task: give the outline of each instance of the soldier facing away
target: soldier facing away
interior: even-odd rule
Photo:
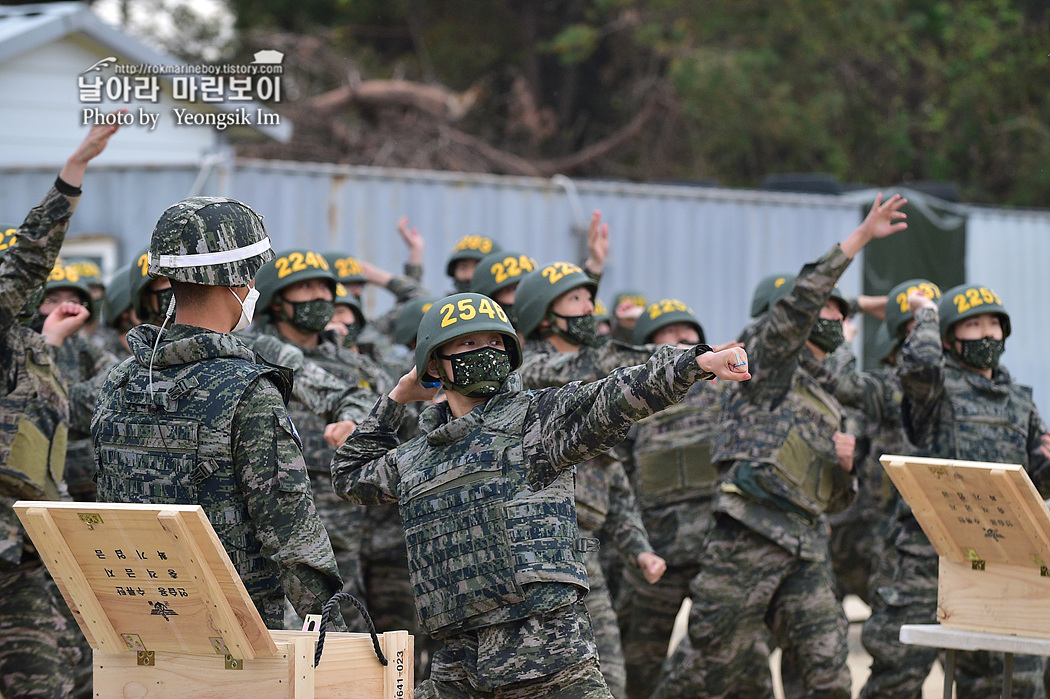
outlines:
[[[98,476],[98,500],[108,502],[201,504],[268,628],[281,628],[286,595],[298,614],[316,613],[342,587],[330,540],[315,509],[300,440],[284,405],[291,385],[287,374],[256,362],[256,354],[231,333],[250,325],[258,293],[253,286],[258,267],[275,256],[259,216],[244,204],[225,198],[193,197],[167,208],[156,225],[149,249],[148,274],[169,278],[174,294],[165,322],[174,314],[174,324],[167,331],[148,324],[136,327],[127,334],[133,355],[115,368],[104,385],[91,425]]]
[[[434,658],[431,677],[418,688],[416,697],[496,697],[607,698],[611,696],[599,671],[592,634],[581,601],[587,590],[587,578],[578,549],[572,466],[604,452],[621,440],[635,421],[680,399],[694,382],[706,378],[747,379],[746,356],[740,349],[714,353],[709,347],[661,349],[644,365],[619,369],[597,382],[525,392],[515,370],[522,360],[519,341],[501,306],[486,297],[467,293],[441,299],[423,316],[418,335],[415,369],[406,374],[339,449],[332,465],[335,488],[351,501],[366,504],[398,503],[405,524],[417,613],[425,630],[445,642]],[[396,436],[407,403],[432,399],[440,382],[448,401],[427,407],[420,416],[421,435],[399,445]]]

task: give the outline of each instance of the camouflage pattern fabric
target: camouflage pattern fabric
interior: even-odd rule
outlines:
[[[30,211],[0,263],[0,379],[3,387],[0,402],[0,468],[20,470],[11,460],[12,453],[19,453],[20,421],[31,422],[43,442],[29,447],[39,454],[43,447],[45,495],[56,500],[64,489],[62,476],[65,448],[61,443],[68,425],[68,403],[53,356],[41,335],[21,325],[18,318],[29,297],[41,289],[57,257],[81,190],[58,180],[38,206]],[[78,628],[71,627],[63,610],[67,608],[28,539],[12,507],[15,500],[31,495],[18,480],[0,479],[0,691],[6,696],[66,697],[74,691],[75,668],[90,667],[91,659],[82,657],[85,640]]]
[[[351,505],[337,495],[332,487],[330,466],[334,450],[324,439],[325,422],[303,403],[291,401],[289,411],[303,444],[303,455],[310,478],[314,501],[318,513],[331,539],[343,585],[342,590],[365,602],[370,607],[366,598],[361,563],[361,553],[366,514],[364,508]],[[349,362],[356,362],[359,355],[342,347],[329,336],[324,336],[317,347],[294,346],[303,357],[349,385],[357,385],[370,393],[368,382]],[[287,342],[280,334],[275,324],[267,323],[260,328],[259,335]],[[367,631],[364,621],[356,616],[347,619],[351,630],[357,632]],[[372,393],[373,405],[376,398]]]
[[[627,675],[627,693],[630,698],[647,699],[657,685],[677,615],[688,593],[690,581],[697,574],[703,544],[710,526],[717,475],[710,461],[710,445],[718,428],[724,386],[719,382],[704,382],[693,385],[683,401],[639,422],[632,430],[627,442],[637,474],[639,461],[659,463],[659,472],[673,477],[654,484],[651,478],[635,475],[636,489],[645,528],[655,552],[667,562],[667,570],[657,583],[649,584],[639,571],[625,568],[616,607],[619,614]],[[679,454],[694,453],[701,458],[706,448],[707,465],[713,469],[708,482],[682,463]]]
[[[148,325],[138,326],[127,334],[134,354],[109,375],[91,425],[99,474],[97,495],[102,502],[164,502],[202,505],[267,625],[278,629],[283,621],[285,595],[300,616],[317,612],[341,587],[331,543],[316,511],[298,437],[274,382],[276,371],[253,363],[254,353],[234,336],[176,324],[163,337],[153,352],[159,329]],[[152,356],[153,394],[149,387]]]
[[[74,667],[92,667],[91,655],[83,656],[84,644],[76,641],[84,638],[79,628],[63,614],[66,604],[41,563],[35,562],[0,571],[0,691],[4,697],[45,697],[57,699],[74,696]],[[85,690],[90,697],[90,682]]]
[[[276,256],[269,246],[248,258],[218,264],[182,267],[166,264],[163,256],[184,256],[242,249],[268,239],[260,216],[242,202],[227,198],[198,196],[188,198],[174,204],[164,211],[156,225],[150,242],[148,276],[153,277],[161,276],[197,284],[219,286],[247,286],[253,279],[260,266]]]
[[[407,302],[415,298],[429,296],[429,290],[420,283],[422,268],[417,265],[405,264],[404,274],[393,277],[385,288],[395,296],[395,306],[377,318],[371,319],[358,340],[358,345],[364,345],[363,350],[367,348],[368,354],[377,360],[382,356],[382,349],[394,341],[394,331],[401,307]]]
[[[527,340],[523,348],[523,364],[518,370],[526,387],[532,389],[563,386],[573,381],[591,382],[606,376],[616,368],[644,363],[656,349],[655,345],[636,346],[615,342],[607,342],[597,347],[581,346],[576,353],[560,353],[547,340]]]
[[[816,262],[804,265],[792,289],[747,331],[752,335],[747,346],[752,379],[726,393],[726,400],[712,458],[716,462],[732,462],[715,502],[716,517],[701,559],[701,570],[691,586],[692,608],[689,621],[690,648],[674,653],[670,668],[653,697],[706,696],[758,696],[753,649],[764,643],[770,632],[790,657],[807,658],[800,672],[808,696],[850,697],[850,680],[846,660],[846,617],[834,594],[834,581],[828,557],[828,531],[817,501],[788,478],[780,460],[791,440],[801,437],[832,476],[825,509],[843,508],[852,501],[855,485],[837,465],[832,438],[837,405],[834,379],[805,346],[811,330],[849,260],[837,245]]]
[[[499,687],[496,691],[479,689],[468,678],[451,680],[427,680],[417,688],[414,696],[418,699],[531,699],[538,697],[551,697],[555,699],[608,699],[612,696],[593,657],[537,680],[527,680]],[[578,609],[580,604],[569,608],[576,612],[576,620],[563,619],[557,614],[550,619],[551,627],[560,626],[569,633],[578,634],[580,629],[586,627],[586,614]],[[528,645],[527,652],[535,651],[542,656],[542,648]],[[514,639],[498,639],[509,647]]]
[[[454,440],[463,428],[489,425],[488,429],[499,429],[509,414],[522,415],[512,432],[514,447],[507,468],[523,470],[523,496],[530,490],[541,499],[547,486],[559,480],[561,473],[582,461],[598,456],[623,439],[631,423],[682,398],[689,386],[706,375],[696,366],[696,351],[662,348],[644,365],[616,370],[604,379],[585,385],[574,384],[558,389],[522,392],[520,376],[512,373],[499,393],[469,415],[453,420],[445,403],[424,409],[419,422],[423,434],[398,448],[397,433],[405,408],[384,396],[370,415],[338,450],[332,466],[335,489],[353,502],[372,504],[407,502],[409,484],[402,482],[402,473],[412,471],[414,464],[402,462],[401,455],[433,440]],[[499,609],[490,612],[477,629],[447,636],[444,648],[435,657],[431,678],[441,682],[469,681],[471,686],[487,691],[513,683],[544,678],[567,669],[596,654],[590,629],[582,627],[574,604],[547,613],[509,620]],[[564,584],[534,583],[525,587],[535,606],[541,606],[547,589],[560,596]],[[465,441],[461,444],[464,456],[484,445],[489,439],[479,434],[480,442]]]
[[[78,334],[74,334],[67,338],[57,350],[56,360],[67,386],[85,381],[97,376],[104,376],[121,361],[114,355],[99,348]],[[94,463],[90,432],[71,428],[68,437],[66,457],[65,478],[70,493],[75,500],[91,502],[95,500]],[[90,422],[94,407],[94,402],[89,407],[86,403],[78,404],[70,402],[70,410],[85,410],[86,414],[71,417],[71,422],[82,425]]]
[[[832,573],[828,560],[809,561],[799,558],[730,517],[719,515],[707,541],[699,571],[690,588],[694,602],[689,615],[690,648],[672,654],[671,668],[652,695],[653,699],[678,699],[682,697],[737,697],[741,699],[772,696],[769,671],[755,672],[763,658],[756,657],[756,649],[765,649],[770,630],[783,646],[793,648],[804,661],[798,669],[806,687],[806,697],[851,697],[846,644],[847,621],[834,595]]]
[[[1004,366],[996,367],[991,380],[966,368],[942,349],[938,313],[932,309],[918,309],[915,313],[916,326],[903,343],[899,357],[899,375],[903,392],[902,419],[910,453],[932,457],[1023,464],[1045,499],[1047,491],[1048,462],[1039,450],[1041,436],[1047,430],[1032,400],[1031,390],[1015,383]],[[920,653],[899,643],[899,626],[904,623],[932,623],[936,608],[937,554],[903,500],[897,504],[893,526],[871,586],[876,595],[873,613],[865,624],[862,641],[873,657],[872,672],[863,690],[862,697],[916,696],[935,656],[926,652]],[[1001,656],[982,652],[957,656],[957,683],[960,697],[1001,693],[1001,674],[986,674],[990,668],[1001,665]],[[1045,659],[1034,656],[1015,657],[1014,697],[1046,697],[1044,682]]]
[[[578,524],[581,538],[599,538],[603,549],[609,544],[633,567],[639,553],[653,551],[641,519],[641,515],[622,464],[606,454],[577,465],[575,492]],[[598,651],[600,669],[613,696],[619,699],[626,697],[626,671],[618,621],[604,572],[599,550],[583,554],[590,587],[584,602],[590,618]]]

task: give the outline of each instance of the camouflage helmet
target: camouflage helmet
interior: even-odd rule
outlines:
[[[337,279],[323,255],[304,249],[289,249],[282,252],[259,268],[255,278],[259,295],[257,306],[260,312],[268,313],[275,296],[281,290],[295,283],[315,279],[325,280],[335,299]]]
[[[150,277],[163,276],[182,282],[205,285],[239,287],[250,285],[261,265],[275,257],[261,217],[245,204],[229,198],[200,196],[186,199],[169,207],[158,220],[150,242],[148,273]]]
[[[645,310],[637,320],[633,333],[632,342],[637,345],[649,343],[653,334],[663,328],[676,323],[685,323],[691,325],[697,330],[700,344],[705,342],[705,335],[702,327],[693,311],[682,302],[676,299],[663,299],[647,306]]]
[[[337,283],[335,287],[334,302],[334,306],[344,305],[349,307],[354,314],[356,326],[360,329],[365,327],[367,323],[362,307],[358,299],[350,293],[342,283]]]
[[[759,281],[753,292],[749,316],[753,318],[767,311],[772,304],[771,299],[775,296],[782,298],[783,294],[778,295],[777,292],[781,290],[785,292],[791,288],[795,275],[788,273],[778,273],[768,275]]]
[[[434,297],[419,297],[406,302],[401,308],[397,317],[394,332],[394,338],[396,343],[409,347],[415,344],[420,322],[425,314],[438,299]]]
[[[115,328],[118,320],[122,314],[132,307],[131,285],[130,272],[130,264],[117,269],[107,287],[103,302],[103,310],[104,322],[107,326]]]
[[[908,296],[914,291],[923,291],[925,295],[936,303],[941,297],[941,291],[937,285],[925,279],[916,278],[900,283],[888,291],[885,315],[886,330],[893,338],[900,339],[906,334],[904,330],[907,323],[913,316],[908,304]]]
[[[454,278],[454,270],[456,263],[462,260],[480,260],[489,253],[501,251],[501,246],[495,241],[487,236],[475,235],[468,235],[461,238],[455,245],[446,265],[446,275]]]
[[[45,296],[48,291],[64,289],[75,291],[81,298],[86,306],[93,314],[95,313],[94,302],[88,283],[79,275],[78,268],[58,257],[45,282],[44,289]]]
[[[535,331],[546,317],[551,304],[564,293],[579,287],[587,287],[594,296],[597,289],[597,283],[575,264],[566,262],[554,262],[528,273],[522,277],[517,290],[514,307],[515,325],[525,338]]]
[[[1004,340],[1011,334],[1011,327],[1009,315],[1003,306],[1000,297],[989,287],[977,284],[964,284],[952,288],[945,292],[939,302],[940,331],[942,339],[947,339],[954,324],[967,318],[987,313],[997,314],[1000,319]]]
[[[469,292],[455,294],[436,301],[424,314],[418,326],[415,358],[417,373],[420,379],[439,380],[426,372],[428,361],[433,358],[434,351],[446,343],[464,335],[480,332],[496,332],[503,335],[506,349],[509,355],[512,372],[521,366],[522,358],[521,346],[515,330],[500,304],[485,296]]]
[[[367,281],[364,276],[361,265],[358,259],[348,254],[336,251],[330,251],[322,254],[339,283],[345,284],[358,283],[365,284]]]
[[[525,274],[532,271],[538,267],[536,260],[520,252],[504,251],[497,251],[480,258],[471,281],[471,291],[492,297],[501,290],[519,283]]]

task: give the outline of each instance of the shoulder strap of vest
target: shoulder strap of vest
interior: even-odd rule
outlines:
[[[262,355],[256,352],[255,357],[256,364],[260,365],[269,370],[264,373],[270,376],[281,394],[283,402],[287,405],[292,397],[294,374],[293,370],[287,367],[267,361]]]

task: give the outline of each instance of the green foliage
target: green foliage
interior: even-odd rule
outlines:
[[[1050,207],[1050,138],[1050,97],[1045,89],[1050,58],[1050,10],[1044,0],[868,0],[862,4],[826,0],[704,0],[547,0],[543,3],[463,0],[228,0],[241,29],[309,32],[321,28],[336,36],[341,50],[382,77],[399,72],[409,79],[439,82],[456,91],[485,80],[487,94],[466,126],[496,146],[526,157],[551,158],[572,153],[621,129],[637,114],[653,85],[668,85],[671,97],[663,112],[634,143],[583,167],[578,174],[653,179],[681,178],[714,179],[731,186],[756,186],[767,173],[828,171],[843,181],[885,185],[916,180],[953,180],[970,201]],[[536,104],[556,117],[557,133],[536,144],[519,137],[511,129],[508,106],[513,76],[525,76]]]

